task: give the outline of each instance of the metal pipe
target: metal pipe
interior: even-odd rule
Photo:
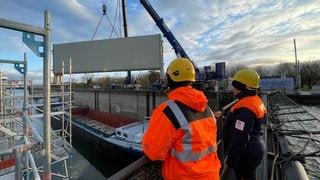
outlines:
[[[4,112],[4,101],[3,103],[2,99],[4,95],[3,90],[6,88],[2,86],[0,86],[0,114],[4,114],[5,110]],[[0,84],[2,84],[2,72],[0,69]],[[2,121],[4,118],[2,115],[1,117],[0,117]]]
[[[28,32],[33,33],[40,35],[45,35],[45,33],[44,29],[37,27],[25,24],[12,21],[0,18],[0,27],[1,27],[13,30]]]
[[[224,114],[225,109],[226,110],[240,100],[238,99],[236,99],[233,101],[221,108],[221,109]]]
[[[65,111],[64,103],[65,101],[65,93],[64,78],[65,64],[63,60],[62,63],[62,74],[61,83],[62,87],[61,85],[62,90],[61,103],[62,101],[61,108],[62,106],[61,110],[64,111]],[[62,115],[61,120],[62,137],[65,144],[66,133],[65,132],[65,122],[64,115]],[[69,108],[71,108],[70,106]]]
[[[21,168],[20,163],[21,165],[21,148],[19,147],[17,148],[16,148],[13,150],[15,155],[16,160],[15,169],[15,179],[18,180],[22,179]]]
[[[146,116],[149,117],[150,115],[150,95],[149,91],[146,91]]]
[[[44,58],[43,56],[44,61],[43,65],[44,75],[43,80],[44,98],[44,104],[43,108],[44,112],[44,128],[43,126],[44,134],[45,155],[44,162],[44,170],[43,179],[46,180],[51,180],[51,148],[50,144],[51,136],[50,129],[51,125],[51,121],[50,112],[51,114],[50,104],[51,82],[50,83],[51,77],[51,73],[50,46],[50,14],[46,9],[45,13],[45,17],[44,28],[45,32],[44,39]]]
[[[33,126],[28,115],[27,116],[26,112],[23,113],[24,119],[25,119],[28,126],[31,130],[33,133],[33,135],[38,143],[39,141],[41,145],[42,143],[43,145],[43,140],[42,136],[38,133],[37,129],[33,127]]]
[[[28,110],[28,106],[27,102],[28,98],[27,87],[27,57],[25,52],[24,55],[24,73],[23,71],[24,77],[24,92],[23,109],[23,113],[26,113]],[[26,145],[28,143],[27,140],[29,136],[29,128],[27,123],[25,119],[23,119],[23,131],[25,135],[24,137]],[[28,179],[30,175],[29,168],[29,156],[26,156],[26,161],[25,165],[27,170],[26,175],[26,176]]]
[[[27,152],[31,166],[33,172],[34,178],[36,180],[40,180],[40,177],[37,169],[36,166],[35,162],[30,150],[27,151]]]
[[[69,62],[69,115],[68,113],[69,121],[69,135],[70,140],[69,140],[71,148],[70,149],[69,156],[70,158],[69,163],[69,168],[71,173],[72,169],[72,163],[73,165],[72,160],[72,107],[73,103],[72,94],[72,60],[70,57]]]
[[[112,180],[126,179],[140,168],[144,166],[151,161],[148,157],[144,155],[144,156],[139,159],[136,161],[132,163],[128,166],[121,170],[107,179]]]
[[[27,159],[28,161],[26,162],[29,163],[30,162],[32,170],[34,175],[34,179],[36,180],[40,180],[39,174],[37,170],[36,165],[30,150],[27,150]],[[26,144],[27,144],[31,143],[29,142],[27,136],[24,136],[24,140]],[[28,164],[27,169],[28,172],[29,170],[29,164]],[[29,177],[29,171],[27,177],[28,179]]]

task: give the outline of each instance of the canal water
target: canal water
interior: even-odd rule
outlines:
[[[108,156],[103,156],[97,155],[96,151],[94,151],[84,143],[82,145],[78,145],[78,142],[77,144],[73,150],[72,155],[72,175],[73,179],[81,179],[85,180],[90,179],[99,180],[106,179],[125,167],[131,163],[131,161],[126,162],[123,160],[117,162],[111,157],[112,155],[111,154],[109,159]]]
[[[72,165],[71,174],[73,179],[86,180],[90,179],[95,180],[103,180],[108,178],[103,174],[93,165],[85,158],[75,149],[73,149],[72,156]],[[107,162],[105,162],[105,166],[109,166],[111,168],[108,170],[110,173],[114,171],[112,168],[114,168]],[[91,161],[93,161],[94,162],[96,160],[91,159]]]

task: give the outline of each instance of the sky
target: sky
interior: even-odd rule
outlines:
[[[316,60],[320,60],[320,2],[315,0],[187,0],[149,0],[150,3],[164,21],[190,58],[198,67],[213,66],[219,62],[226,62],[227,68],[232,66],[243,65],[250,67],[259,66],[270,66],[278,63],[295,62],[294,44],[292,40],[296,40],[297,58],[300,62]],[[55,44],[125,37],[121,13],[122,9],[121,0],[12,0],[8,1],[2,0],[0,8],[0,18],[43,28],[44,24],[44,11],[49,10],[51,18],[51,45]],[[31,79],[42,77],[43,71],[43,59],[36,56],[22,41],[22,32],[0,28],[0,59],[11,60],[23,60],[23,54],[27,53],[28,65],[28,74]],[[156,34],[162,34],[160,30],[142,5],[139,0],[126,0],[126,11],[128,36],[138,36]],[[164,70],[176,56],[171,46],[165,37],[163,37],[163,52]],[[11,76],[18,73],[11,64],[0,64],[0,68],[5,76]],[[108,12],[103,16],[102,7],[105,3]]]

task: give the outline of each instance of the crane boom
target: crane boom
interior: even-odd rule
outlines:
[[[220,78],[220,76],[224,77],[224,75],[216,74],[215,72],[210,70],[212,66],[209,66],[205,67],[205,72],[200,72],[200,70],[196,65],[189,57],[180,44],[173,34],[167,26],[164,21],[158,14],[156,11],[149,2],[148,0],[140,0],[140,4],[141,3],[152,18],[158,27],[161,31],[164,37],[166,37],[169,42],[173,48],[178,58],[179,57],[186,58],[193,64],[195,72],[195,78],[196,82],[193,83],[193,86],[198,89],[206,89],[209,85],[207,84],[207,80],[212,80],[216,77]],[[222,65],[220,62],[220,66],[216,65],[216,71],[220,67],[220,68],[221,72],[225,72],[225,69],[222,70]],[[223,68],[225,67],[224,65]]]
[[[157,13],[148,0],[140,0],[140,2],[144,7],[147,11],[151,17],[152,17],[156,24],[162,32],[163,34],[167,39],[173,48],[177,56],[180,57],[187,58],[193,63],[190,59],[187,54],[182,47],[171,31],[169,29],[162,19]]]

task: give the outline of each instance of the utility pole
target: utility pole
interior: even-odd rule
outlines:
[[[296,78],[295,87],[296,93],[299,93],[301,88],[301,83],[300,68],[300,64],[297,58],[296,43],[295,39],[293,39],[294,44],[295,60],[295,74]]]

